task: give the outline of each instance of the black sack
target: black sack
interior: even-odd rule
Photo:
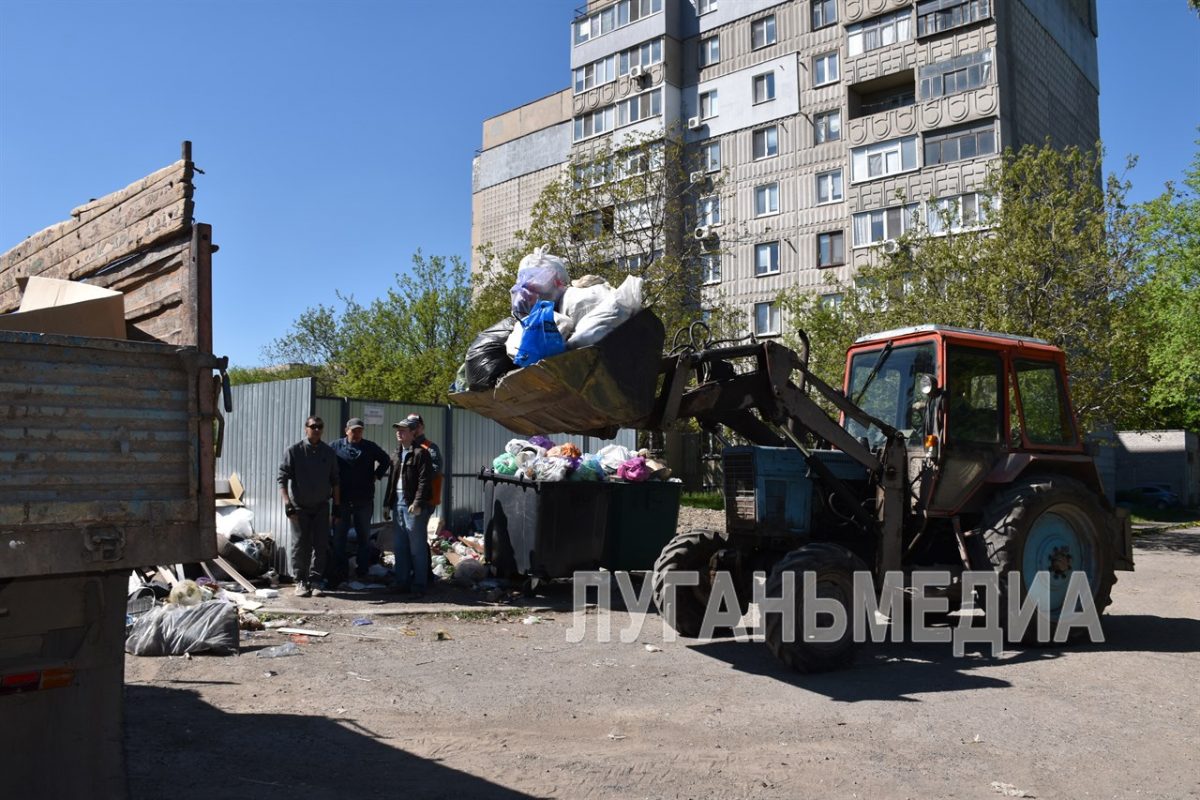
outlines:
[[[472,391],[482,391],[493,388],[499,379],[505,374],[515,369],[515,365],[507,353],[506,343],[518,320],[510,316],[482,331],[468,348],[466,356],[466,380],[468,389]]]

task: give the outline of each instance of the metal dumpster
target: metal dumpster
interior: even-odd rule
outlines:
[[[610,571],[651,571],[658,555],[676,533],[682,484],[677,482],[647,481],[636,483],[612,482],[605,484],[608,497],[608,508],[603,566]]]
[[[609,494],[605,483],[586,481],[528,481],[484,471],[479,477],[485,482],[485,556],[503,578],[521,575],[547,579],[570,577],[576,570],[595,570],[601,566],[604,556]]]

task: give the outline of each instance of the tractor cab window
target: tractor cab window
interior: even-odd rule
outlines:
[[[1014,364],[1026,427],[1025,433],[1032,444],[1067,446],[1076,444],[1076,437],[1067,401],[1063,377],[1056,363],[1045,361],[1034,361],[1017,359]]]
[[[947,351],[947,402],[948,438],[949,442],[997,444],[1001,441],[1001,412],[1003,401],[1003,362],[1001,356],[993,351],[950,345]]]
[[[921,375],[927,375],[934,378],[938,375],[936,349],[933,341],[893,348],[889,346],[857,353],[852,358],[850,367],[849,398],[872,416],[904,432],[911,444],[923,441],[927,398],[919,389],[918,380]],[[847,417],[845,425],[848,432],[857,438],[866,438],[871,447],[881,446],[886,439],[874,424],[866,426]]]

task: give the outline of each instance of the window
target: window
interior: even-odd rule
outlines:
[[[836,311],[841,307],[844,299],[843,293],[828,293],[820,295],[818,303],[820,308]]]
[[[813,65],[814,86],[820,86],[835,82],[839,80],[838,59],[838,52],[831,52],[815,57]]]
[[[774,14],[766,17],[756,20],[751,23],[751,45],[752,49],[756,49],[776,43],[776,19]]]
[[[843,201],[843,177],[841,168],[830,172],[819,173],[816,177],[816,195],[818,204],[824,204]]]
[[[916,148],[916,136],[882,142],[877,144],[851,149],[851,182],[859,182],[917,169]]]
[[[814,114],[814,122],[815,142],[818,144],[840,140],[840,109]]]
[[[917,36],[921,37],[967,25],[991,17],[990,0],[919,0],[917,4]]]
[[[862,23],[847,26],[848,53],[851,57],[883,47],[909,40],[911,36],[911,11],[907,9],[896,13],[884,15]]]
[[[997,152],[995,126],[994,121],[988,121],[941,133],[925,134],[924,151],[924,162],[927,166],[973,158],[982,155],[990,155]]]
[[[617,125],[626,125],[661,114],[661,89],[656,89],[649,92],[645,92],[622,101],[617,104]]]
[[[817,246],[818,268],[826,268],[845,264],[844,245],[844,232],[840,231],[834,232],[820,233],[817,237]]]
[[[781,330],[780,310],[778,304],[773,302],[756,303],[754,307],[754,335],[761,336],[778,335]]]
[[[702,280],[703,284],[713,284],[721,282],[720,254],[705,254],[700,256],[699,261]]]
[[[752,132],[753,158],[756,160],[772,157],[778,155],[778,126],[772,126]]]
[[[1035,444],[1052,445],[1075,445],[1076,438],[1064,387],[1063,377],[1054,363],[1017,359],[1014,364],[1026,427],[1025,432],[1030,441]]]
[[[878,113],[895,108],[910,106],[915,103],[915,92],[913,84],[904,86],[894,87],[862,95],[860,99],[857,117]]]
[[[610,82],[616,79],[616,59],[612,56],[605,58],[574,70],[574,90],[576,94]]]
[[[635,66],[647,67],[659,63],[663,60],[662,52],[663,44],[662,38],[658,38],[625,50],[618,54],[618,74],[622,76],[627,75],[630,69]]]
[[[947,348],[948,397],[947,401],[948,439],[953,442],[1000,443],[1003,377],[1003,363],[999,353],[951,344]]]
[[[835,24],[838,20],[837,13],[837,0],[812,0],[811,13],[811,28],[815,30]]]
[[[778,183],[772,183],[754,188],[754,199],[755,217],[778,213],[779,209],[779,187]]]
[[[653,208],[650,202],[646,200],[639,200],[620,204],[615,208],[614,217],[614,230],[621,232],[627,232],[646,229],[651,226],[653,219]]]
[[[593,14],[577,18],[572,24],[573,44],[577,46],[620,27],[628,25],[642,18],[662,11],[663,0],[619,0],[619,2]]]
[[[697,7],[697,12],[701,15],[717,10],[718,4],[718,0],[698,0]]]
[[[775,81],[773,72],[767,72],[753,77],[753,102],[756,104],[770,101],[775,99]]]
[[[779,241],[759,243],[755,247],[755,276],[761,276],[779,273]]]
[[[721,221],[720,204],[720,197],[715,195],[700,198],[697,203],[697,226],[719,225]]]
[[[699,66],[703,67],[715,64],[720,61],[720,40],[718,34],[701,40],[699,48]]]
[[[578,141],[610,130],[614,127],[615,109],[612,105],[583,115],[574,119],[574,140]]]
[[[913,225],[919,210],[917,203],[903,206],[898,206],[855,214],[853,218],[853,247],[869,246],[898,238]]]
[[[929,202],[926,207],[927,225],[929,233],[934,235],[989,225],[992,208],[989,196],[973,193],[967,193],[947,198],[940,198]]]
[[[718,115],[718,93],[715,89],[700,94],[699,98],[700,118],[707,119]]]
[[[919,71],[919,95],[922,100],[928,100],[982,87],[990,82],[992,71],[992,49],[980,52],[969,53],[921,67]]]
[[[705,144],[702,150],[702,161],[704,170],[709,172],[721,170],[721,149],[719,141],[713,141]]]

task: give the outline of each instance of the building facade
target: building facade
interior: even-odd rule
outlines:
[[[634,134],[680,131],[705,175],[693,174],[697,211],[684,234],[712,241],[712,255],[696,259],[705,295],[744,310],[748,330],[760,335],[778,334],[785,327],[776,299],[781,291],[798,287],[838,301],[836,284],[845,282],[918,219],[932,231],[985,224],[987,201],[977,194],[1002,150],[1045,141],[1091,149],[1099,138],[1096,0],[607,0],[588,4],[571,23],[571,85],[564,91],[485,121],[483,147],[475,161],[473,243],[510,247],[541,187],[560,175],[572,156],[603,140]]]

